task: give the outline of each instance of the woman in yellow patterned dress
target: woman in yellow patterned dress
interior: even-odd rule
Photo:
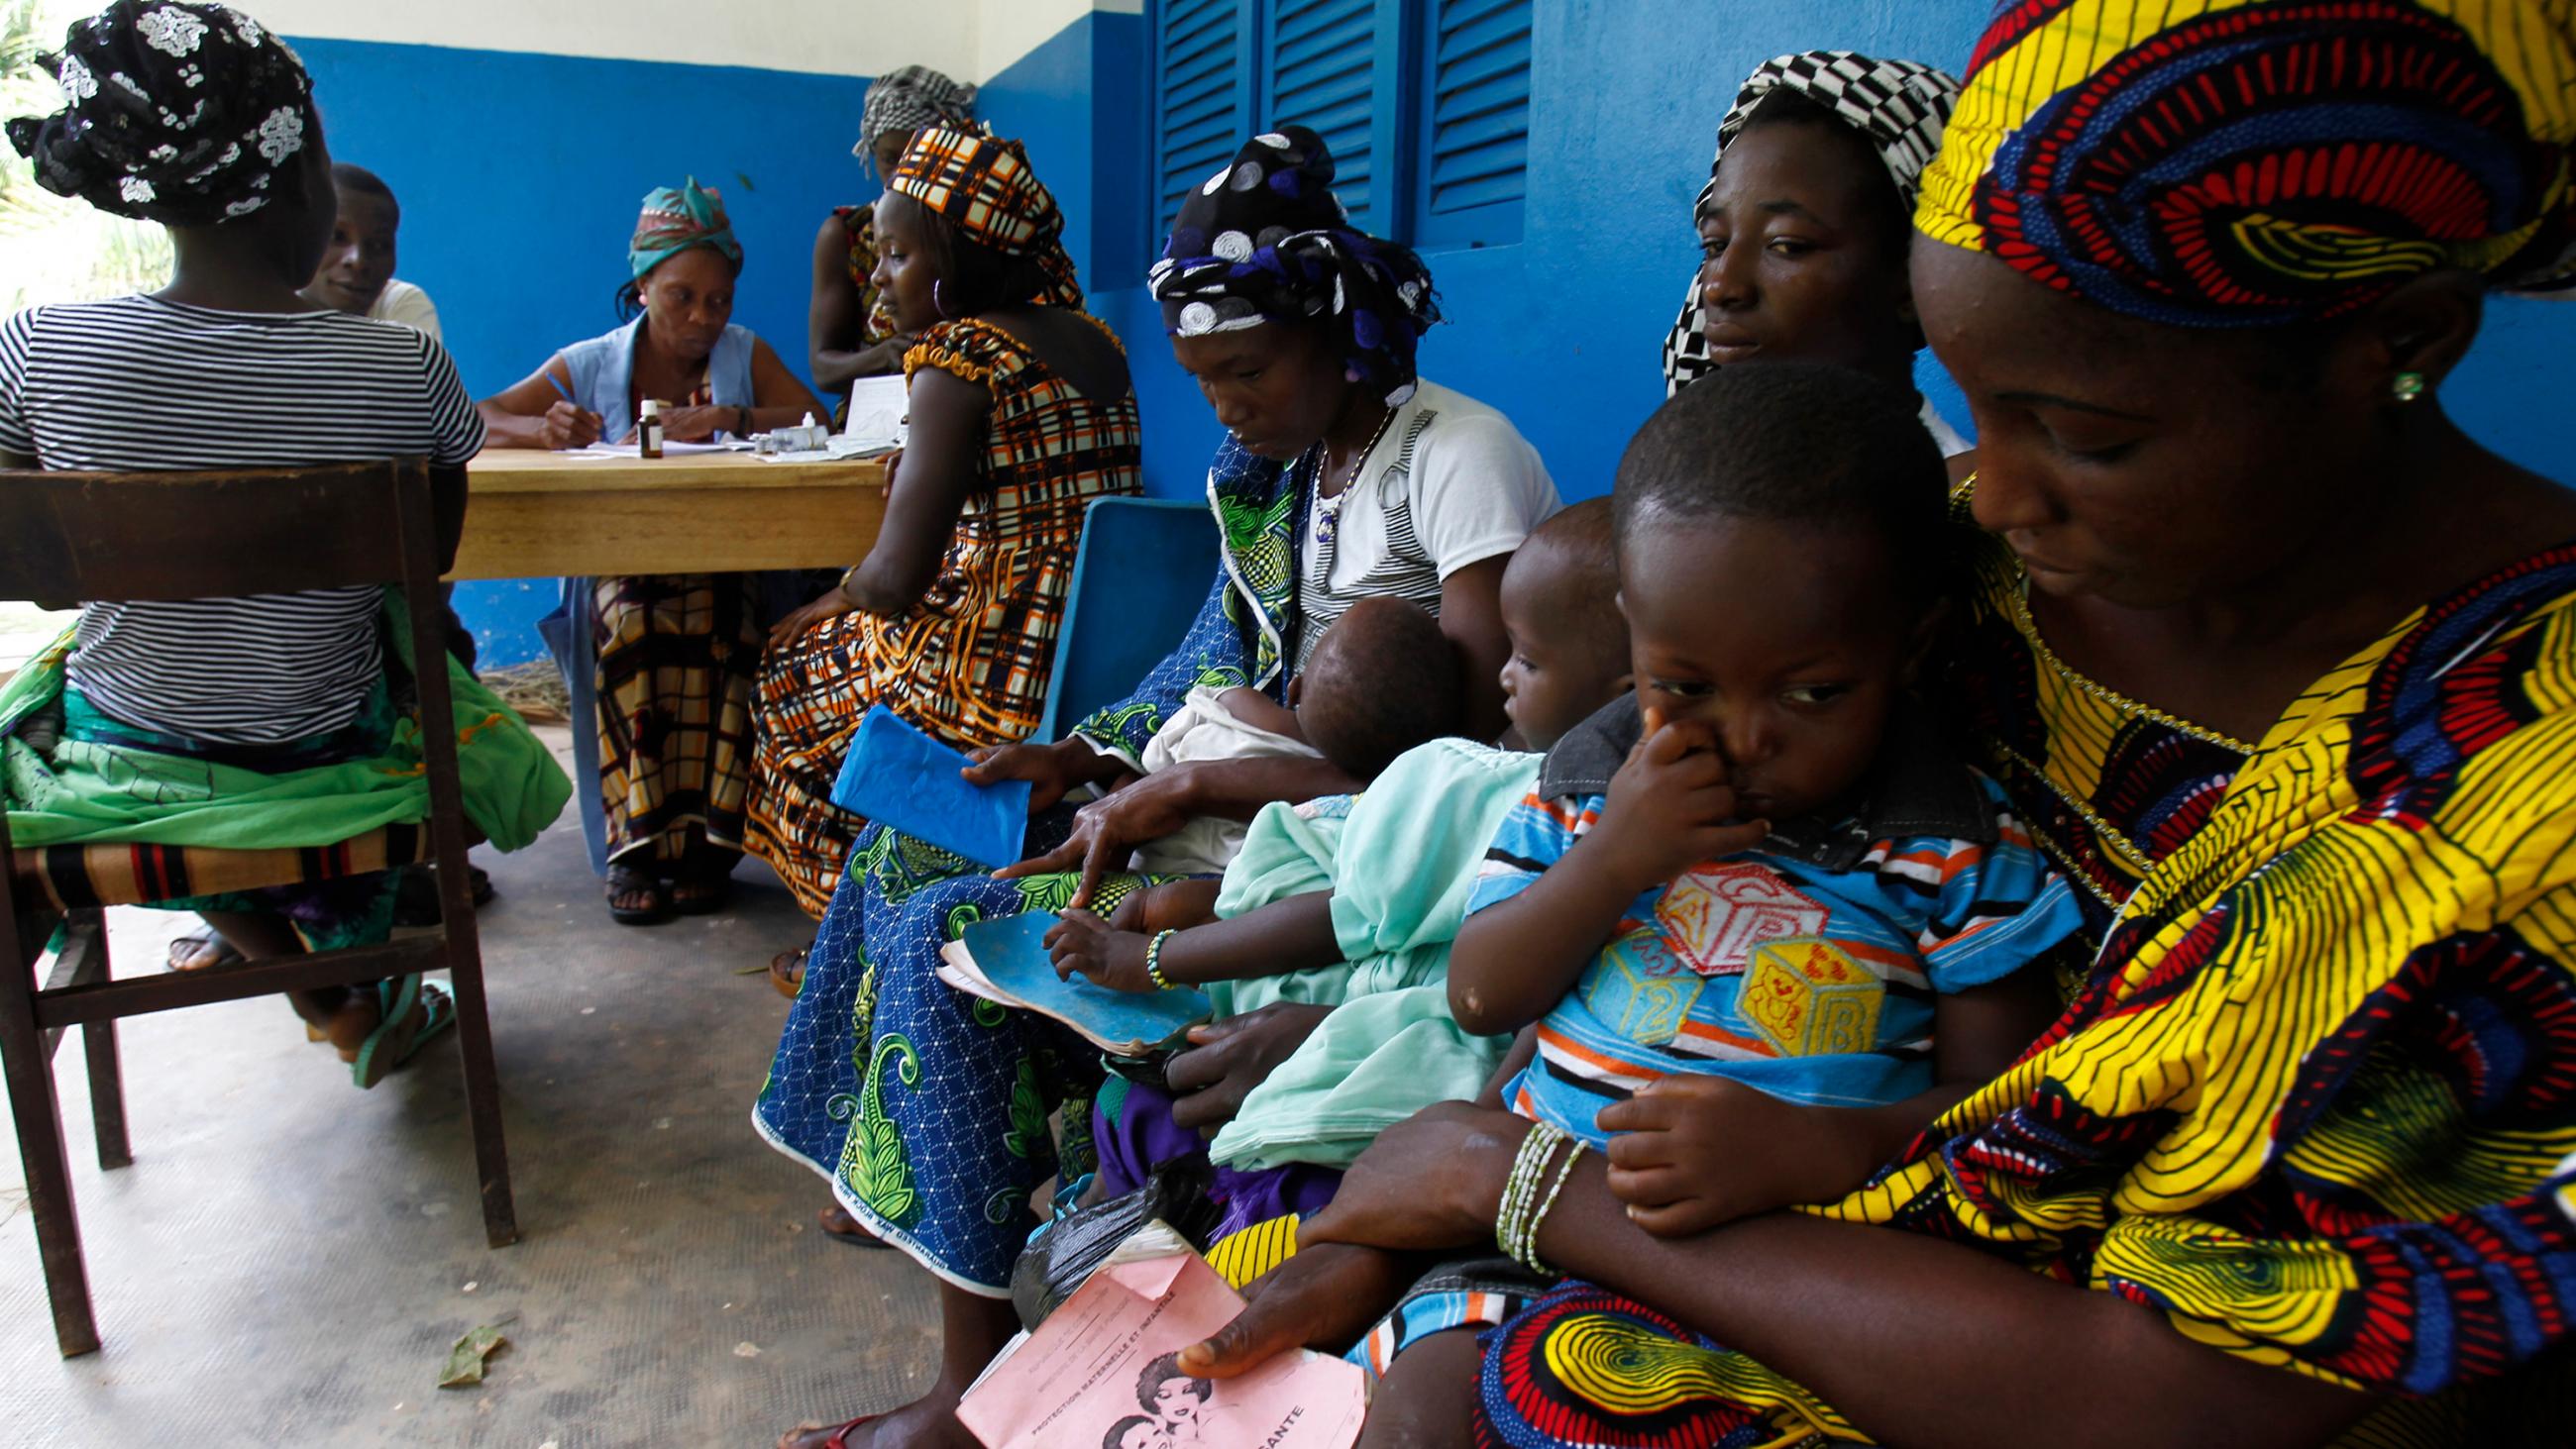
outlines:
[[[1292,1342],[1347,1342],[1407,1279],[1400,1255],[1496,1241],[1562,1278],[1459,1353],[1395,1360],[1370,1431],[1422,1430],[1416,1442],[1748,1446],[1875,1438],[1912,1444],[2522,1444],[2564,1439],[2576,1292],[2576,496],[2481,449],[2447,419],[2440,386],[2477,335],[2484,289],[2565,287],[2575,238],[2576,5],[2465,0],[2027,0],[2003,7],[1980,45],[1919,213],[1914,289],[1928,336],[1975,409],[1980,468],[1962,502],[1989,536],[1954,673],[1967,723],[2035,833],[2090,894],[2099,950],[2063,1017],[2018,1061],[1841,1201],[1662,1239],[1626,1215],[1666,1201],[1684,1175],[1643,1099],[1604,1111],[1615,1141],[1534,1208],[1520,1119],[1455,1104],[1383,1135],[1245,1314],[1182,1367],[1227,1375]],[[1744,1095],[1702,1104],[1701,1137],[1738,1146],[1701,1166],[1699,1191],[1723,1191],[1838,1130],[1819,1112]]]

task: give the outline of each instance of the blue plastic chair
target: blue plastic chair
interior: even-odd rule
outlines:
[[[1207,596],[1221,557],[1219,529],[1206,501],[1110,497],[1089,505],[1057,644],[1047,702],[1033,739],[1051,742],[1096,711],[1122,701],[1180,643]]]

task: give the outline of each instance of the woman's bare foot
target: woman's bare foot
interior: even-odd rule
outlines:
[[[167,964],[170,971],[183,973],[223,968],[244,963],[246,959],[241,952],[210,928],[174,938],[168,945]]]
[[[382,1011],[373,988],[340,988],[292,992],[289,1003],[307,1026],[308,1039],[330,1043],[344,1063],[354,1063],[364,1042],[382,1023]]]
[[[921,1398],[892,1411],[845,1426],[802,1425],[778,1439],[778,1449],[899,1449],[981,1449],[980,1443],[957,1420],[953,1411],[964,1386],[952,1390],[943,1383]]]
[[[1009,1299],[981,1297],[943,1282],[937,1290],[941,1308],[941,1371],[928,1393],[908,1404],[863,1422],[843,1427],[802,1426],[779,1439],[780,1449],[828,1449],[837,1433],[846,1449],[978,1449],[978,1443],[956,1419],[954,1411],[967,1386],[1020,1327]]]

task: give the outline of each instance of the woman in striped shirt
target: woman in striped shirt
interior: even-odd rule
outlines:
[[[408,456],[429,459],[444,549],[452,553],[464,515],[464,465],[485,432],[442,346],[419,331],[316,307],[297,293],[316,270],[338,212],[308,77],[294,53],[250,18],[221,5],[119,2],[71,28],[59,73],[68,109],[52,118],[12,120],[7,133],[48,189],[169,227],[177,264],[171,285],[156,294],[26,310],[0,324],[0,466],[107,471],[284,468]],[[311,771],[388,753],[397,723],[382,633],[383,591],[360,587],[213,599],[86,603],[71,640],[32,669],[60,691],[39,701],[29,678],[0,700],[0,733],[28,745],[50,788],[21,798],[24,781],[12,773],[12,829],[22,845],[48,843],[37,813],[65,792],[96,794],[139,821],[168,805],[119,781],[178,782],[201,811],[252,772],[261,780],[263,839],[222,845],[325,845],[357,830],[318,834],[334,817]],[[392,875],[384,873],[188,902],[229,942],[253,960],[378,940],[391,928]],[[296,1012],[371,1085],[451,1018],[445,997],[417,980],[293,993]],[[534,835],[562,805],[561,773],[531,760],[508,799],[468,801],[478,827],[505,848]],[[467,752],[514,757],[543,751],[495,701],[497,727],[476,732]]]

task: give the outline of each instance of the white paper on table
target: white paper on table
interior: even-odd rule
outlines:
[[[587,459],[619,459],[636,462],[641,456],[638,445],[631,440],[621,443],[595,442],[582,449],[561,450],[565,456]],[[664,456],[669,457],[747,451],[753,446],[746,442],[729,440],[721,442],[687,442],[665,441]]]
[[[1282,1354],[1250,1373],[1229,1380],[1192,1380],[1163,1362],[1180,1349],[1206,1338],[1241,1312],[1242,1301],[1196,1253],[1184,1252],[1130,1261],[1115,1253],[1062,1305],[969,1389],[956,1411],[959,1419],[989,1449],[1090,1449],[1346,1449],[1356,1441],[1367,1406],[1364,1374],[1355,1364],[1302,1349]]]
[[[857,378],[852,385],[848,417],[842,437],[863,449],[878,450],[903,447],[908,436],[908,383],[901,374]]]

